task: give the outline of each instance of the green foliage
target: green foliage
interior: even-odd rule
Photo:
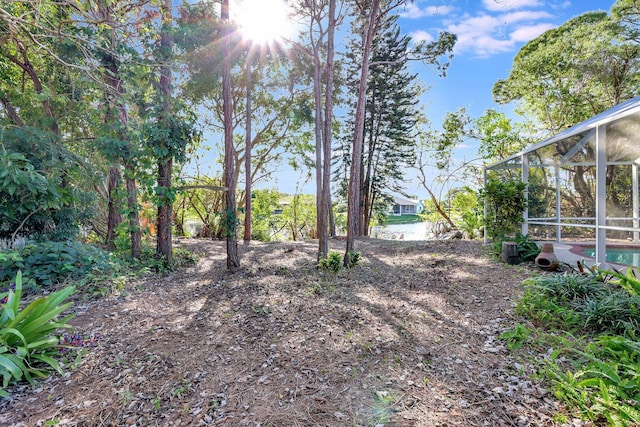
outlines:
[[[523,213],[527,205],[527,203],[524,192],[526,186],[523,182],[515,180],[504,181],[494,177],[490,177],[487,181],[484,188],[480,190],[480,197],[487,206],[487,216],[485,219],[485,223],[489,237],[493,240],[499,239],[509,235],[514,235],[523,221]]]
[[[478,136],[481,141],[478,151],[478,153],[486,163],[493,163],[516,153],[527,145],[530,142],[521,136],[525,133],[521,129],[515,128],[503,112],[487,109],[484,114],[475,121],[475,126]]]
[[[10,289],[0,295],[2,302],[0,316],[0,373],[3,379],[0,396],[7,396],[6,387],[10,384],[23,378],[32,383],[34,378],[45,378],[52,369],[61,373],[60,365],[55,359],[59,349],[60,338],[51,334],[61,328],[70,328],[68,322],[73,315],[62,318],[58,316],[73,303],[63,303],[74,291],[75,287],[68,287],[35,300],[23,308],[20,307],[22,295],[22,276],[19,271],[15,279],[15,291]]]
[[[590,275],[563,274],[541,276],[524,282],[527,288],[523,297],[517,304],[516,310],[517,314],[526,315],[536,321],[558,328],[577,331],[579,330],[598,333],[640,333],[640,298],[615,285],[602,282],[599,277]]]
[[[637,406],[640,399],[640,346],[636,338],[640,330],[640,298],[636,293],[633,285],[619,283],[619,279],[635,276],[615,274],[609,271],[596,269],[585,275],[571,274],[547,275],[529,279],[524,282],[527,288],[524,295],[517,305],[516,312],[560,334],[564,331],[581,332],[584,337],[576,341],[564,340],[558,341],[551,358],[546,361],[542,373],[553,385],[556,397],[576,409],[581,417],[597,423],[618,426],[637,425],[640,421],[640,411]],[[500,337],[506,340],[513,350],[521,345],[538,345],[547,338],[532,339],[519,325],[512,331],[507,332]]]
[[[350,270],[356,266],[361,262],[361,253],[356,251],[352,250],[349,253],[349,262],[347,266],[344,266],[342,255],[336,251],[330,251],[327,257],[319,260],[318,265],[319,269],[325,272],[331,273],[335,276],[344,268]]]
[[[615,270],[599,270],[599,274],[602,276],[610,276],[612,279],[609,281],[616,284],[620,286],[624,289],[630,294],[636,296],[640,296],[640,281],[637,277],[634,269],[630,267],[627,270],[626,274],[623,274]]]
[[[358,265],[362,261],[361,254],[362,253],[352,250],[350,251],[349,252],[349,262],[347,266],[346,267],[347,269],[351,269]]]
[[[331,251],[326,258],[320,259],[318,263],[318,268],[326,272],[329,272],[335,274],[339,273],[342,269],[342,257],[340,253],[335,251]]]
[[[459,227],[469,238],[473,239],[477,237],[482,227],[483,213],[483,208],[478,198],[478,192],[469,187],[458,188],[449,192],[451,203],[451,215],[454,220],[459,223]]]
[[[541,251],[540,247],[527,235],[523,235],[519,232],[517,232],[513,240],[516,244],[519,257],[523,261],[534,261],[535,259]],[[511,240],[502,237],[492,243],[492,251],[497,258],[502,254],[502,244],[504,241]]]
[[[279,207],[280,193],[276,190],[256,190],[252,192],[252,230],[252,239],[263,241],[269,241],[273,232],[274,215],[273,212]]]
[[[6,281],[15,276],[19,270],[25,271],[25,279],[39,287],[60,283],[68,279],[77,279],[88,274],[110,270],[110,257],[108,253],[94,246],[74,241],[45,241],[37,243],[31,243],[18,250],[11,250],[0,253],[0,281]]]
[[[282,213],[276,216],[275,221],[275,225],[278,229],[282,228],[287,230],[288,236],[291,240],[302,240],[316,237],[316,210],[315,197],[311,195],[305,195],[297,194],[291,197],[290,202],[283,208]]]
[[[523,324],[517,324],[513,330],[506,331],[501,334],[499,338],[506,341],[507,347],[511,350],[517,349],[523,347],[523,345],[529,341],[531,335],[531,331]]]
[[[522,261],[534,261],[536,257],[540,254],[541,250],[537,243],[531,239],[528,235],[524,235],[518,232],[515,237],[515,241],[517,245],[518,253]]]
[[[640,53],[637,48],[637,41],[622,38],[624,21],[637,15],[637,5],[617,16],[609,16],[603,11],[589,12],[573,18],[559,27],[548,30],[526,44],[516,55],[509,77],[496,83],[493,89],[494,99],[501,104],[519,100],[519,110],[527,113],[547,130],[561,130],[585,120],[625,99],[629,99],[638,93],[638,60]],[[637,26],[632,24],[633,29],[637,32]],[[611,79],[612,74],[618,77]]]
[[[627,426],[640,424],[640,411],[637,406],[640,399],[640,345],[637,340],[618,336],[604,336],[597,338],[583,349],[571,349],[567,351],[575,357],[570,370],[564,370],[559,366],[558,353],[548,363],[543,373],[555,382],[554,389],[556,397],[566,402],[579,410],[581,417],[613,426]]]
[[[72,238],[77,234],[79,224],[92,213],[95,197],[83,189],[83,185],[87,185],[86,172],[77,158],[61,146],[57,136],[51,133],[33,128],[32,127],[0,129],[0,238],[9,238],[14,234],[43,236],[50,239],[62,240]],[[74,185],[69,184],[74,181],[79,181]],[[84,174],[80,180],[79,174]]]

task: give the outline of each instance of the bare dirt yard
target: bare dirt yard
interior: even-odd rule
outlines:
[[[323,277],[315,267],[316,242],[239,244],[243,269],[235,274],[227,273],[224,241],[184,240],[178,245],[202,255],[196,265],[167,275],[148,277],[115,296],[75,304],[74,332],[96,340],[76,366],[66,365],[64,376],[54,375],[34,386],[20,385],[11,388],[11,397],[0,401],[0,425],[5,426],[417,426],[553,426],[552,416],[560,408],[548,391],[530,377],[531,367],[511,357],[498,335],[514,325],[513,303],[521,293],[521,281],[538,272],[526,266],[508,266],[493,260],[484,244],[470,241],[413,242],[366,239],[355,243],[363,258],[361,264],[349,272]],[[331,248],[342,252],[345,242],[334,240]]]

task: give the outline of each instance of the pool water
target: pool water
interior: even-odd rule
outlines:
[[[640,266],[640,248],[637,249],[633,248],[608,248],[606,251],[606,262],[627,265],[632,265],[636,267]],[[587,248],[582,251],[582,255],[589,257],[595,257],[595,248]]]

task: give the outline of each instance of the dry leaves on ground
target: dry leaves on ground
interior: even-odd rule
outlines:
[[[0,424],[19,426],[201,426],[501,426],[552,425],[551,417],[557,406],[545,389],[527,377],[529,367],[514,362],[497,336],[514,322],[510,313],[522,280],[533,273],[525,266],[507,266],[491,259],[484,244],[472,241],[412,242],[366,239],[356,242],[364,261],[352,271],[324,276],[315,269],[316,243],[240,243],[243,269],[232,275],[225,268],[224,241],[183,240],[179,245],[202,254],[196,266],[161,277],[150,277],[132,286],[128,293],[74,306],[79,315],[73,321],[77,333],[100,337],[76,367],[67,367],[65,376],[53,376],[35,386],[14,386],[11,397],[0,402]],[[336,240],[331,247],[341,251],[344,243]]]

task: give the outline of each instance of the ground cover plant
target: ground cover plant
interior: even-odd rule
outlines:
[[[630,267],[625,275],[615,270],[600,270],[596,268],[579,273],[552,274],[524,280],[525,293],[516,306],[516,313],[533,322],[534,328],[520,324],[501,335],[511,349],[530,356],[539,353],[531,350],[547,347],[553,350],[543,358],[537,358],[540,372],[552,385],[557,398],[567,403],[582,418],[600,425],[627,426],[640,424],[640,347],[637,340],[640,335],[640,283]]]

